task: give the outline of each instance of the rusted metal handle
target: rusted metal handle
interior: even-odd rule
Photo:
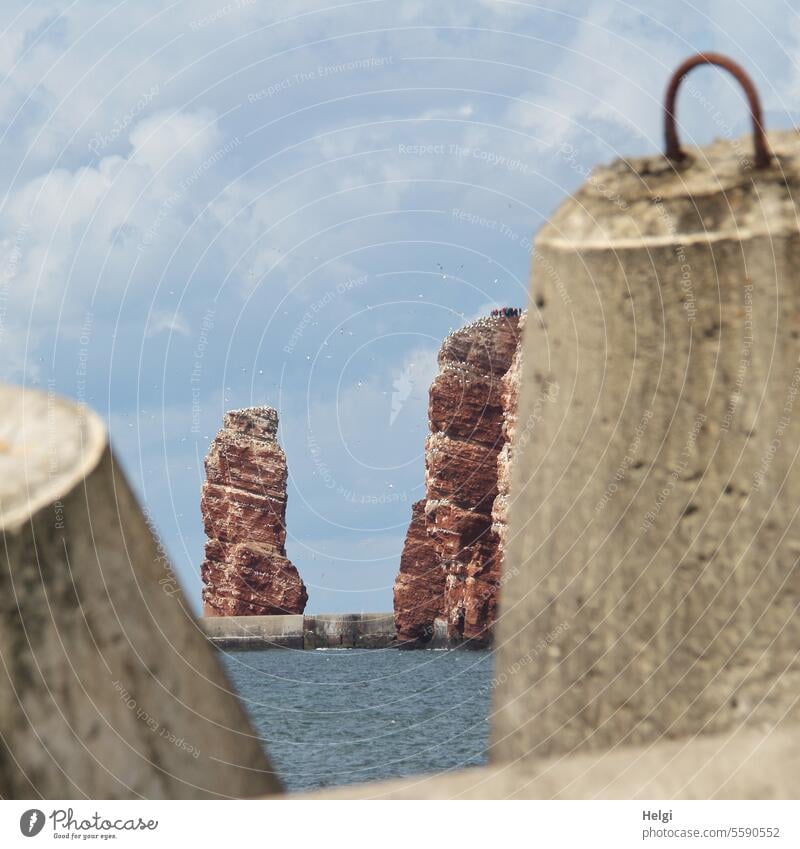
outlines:
[[[763,168],[768,166],[771,160],[771,154],[768,147],[762,122],[762,112],[759,96],[752,81],[742,67],[727,57],[716,53],[700,53],[683,61],[670,79],[665,98],[665,125],[666,155],[670,160],[680,162],[686,158],[686,153],[682,150],[678,139],[675,118],[675,102],[678,89],[683,79],[693,68],[703,64],[711,64],[727,70],[739,83],[744,91],[748,101],[752,119],[755,155],[754,162],[756,168]]]

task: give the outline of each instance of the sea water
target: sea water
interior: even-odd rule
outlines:
[[[488,651],[373,650],[335,649],[311,651],[269,649],[261,650],[228,650],[220,653],[232,681],[286,789],[301,790],[458,768],[485,763],[488,739],[492,653]]]

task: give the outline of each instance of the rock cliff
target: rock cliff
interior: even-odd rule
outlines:
[[[429,391],[429,420],[431,433],[426,442],[425,463],[426,497],[414,505],[394,591],[395,616],[399,640],[411,645],[423,645],[445,630],[449,641],[469,640],[479,644],[489,639],[494,619],[501,564],[511,448],[506,444],[513,434],[519,369],[518,354],[522,317],[493,317],[478,320],[447,336],[438,356],[440,370]]]
[[[504,550],[506,539],[507,519],[511,478],[511,465],[517,437],[517,408],[522,366],[522,345],[518,344],[509,368],[501,379],[501,399],[503,411],[502,431],[503,445],[498,455],[497,466],[498,475],[497,486],[497,494],[492,508],[493,530],[498,535],[500,551]],[[524,328],[527,314],[522,312],[517,328],[520,338]],[[524,439],[529,438],[529,433],[524,433]]]
[[[204,616],[223,616],[297,614],[303,612],[307,601],[306,589],[296,569],[285,555],[285,523],[287,468],[284,453],[277,441],[278,416],[275,410],[268,407],[253,407],[226,413],[222,427],[212,443],[205,461],[206,479],[202,490],[201,507],[207,540],[202,568]]]

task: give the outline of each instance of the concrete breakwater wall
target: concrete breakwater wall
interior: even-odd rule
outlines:
[[[206,617],[199,620],[203,631],[214,644],[224,648],[281,648],[304,649],[329,648],[384,648],[396,645],[396,633],[393,613],[364,613],[356,614],[285,615],[262,616]]]

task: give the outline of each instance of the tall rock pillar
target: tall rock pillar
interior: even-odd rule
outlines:
[[[286,557],[285,544],[286,534],[285,525],[287,470],[285,455],[277,441],[278,413],[270,407],[253,407],[226,413],[222,428],[213,441],[205,461],[206,477],[201,499],[201,509],[208,538],[202,567],[204,612],[206,616],[276,615],[303,613],[307,600],[306,589],[295,567]]]

